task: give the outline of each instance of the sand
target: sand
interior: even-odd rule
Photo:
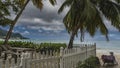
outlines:
[[[103,67],[103,63],[100,57],[102,57],[100,56],[104,54],[105,55],[109,55],[109,52],[111,51],[103,50],[97,50],[97,58],[98,56],[101,64],[101,68],[120,68],[120,53],[116,52],[114,52],[115,58],[116,56],[116,60],[118,63],[118,65],[104,65]]]

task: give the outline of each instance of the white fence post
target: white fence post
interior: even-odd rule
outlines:
[[[11,67],[9,68],[15,68],[15,59],[13,57],[11,60]],[[8,62],[8,61],[7,60],[7,62]]]
[[[8,59],[5,61],[5,68],[9,68],[10,66],[9,65],[10,63]]]
[[[60,50],[60,68],[63,68],[63,47],[61,47]]]
[[[22,68],[26,68],[25,65],[26,67],[25,62],[26,64],[25,60],[27,59],[24,58],[20,60],[22,61],[20,62],[22,62],[20,66],[22,66]]]
[[[32,58],[30,58],[26,60],[26,68],[32,68],[30,67],[31,65],[30,66],[31,59]]]

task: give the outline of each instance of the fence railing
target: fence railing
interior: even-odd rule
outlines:
[[[85,45],[78,46],[71,49],[69,49],[65,48],[65,49],[61,47],[60,50],[61,51],[54,51],[43,53],[41,55],[41,52],[37,52],[33,51],[35,52],[31,51],[32,52],[28,51],[30,52],[24,52],[21,54],[21,58],[17,58],[17,63],[14,59],[10,59],[4,60],[0,59],[0,68],[76,68],[77,63],[80,61],[82,61],[91,56],[96,56],[96,44],[83,44]]]

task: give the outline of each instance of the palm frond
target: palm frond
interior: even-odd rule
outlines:
[[[114,0],[118,3],[120,3],[120,0]]]
[[[13,21],[11,19],[5,18],[4,19],[0,19],[0,25],[3,26],[10,25]]]
[[[42,0],[32,0],[33,3],[37,8],[42,9],[43,7],[43,5]]]
[[[94,22],[96,23],[96,27],[97,27],[99,31],[100,29],[101,34],[104,35],[105,35],[107,41],[109,41],[108,34],[108,30],[102,19],[100,11],[96,8],[97,12]]]
[[[89,0],[85,0],[85,4],[84,11],[80,14],[82,14],[81,17],[85,19],[87,21],[91,20],[91,17],[94,16],[95,16],[96,12],[96,8]]]
[[[75,0],[65,0],[65,1],[61,6],[58,11],[58,13],[61,13],[64,9],[67,5],[68,6],[72,5],[72,2]]]
[[[81,34],[80,38],[82,42],[84,39],[84,32],[88,32],[90,35],[90,37],[91,35],[93,38],[97,31],[100,31],[101,34],[105,36],[107,40],[109,40],[108,35],[108,30],[105,24],[102,19],[101,13],[101,11],[103,15],[112,22],[111,25],[112,25],[118,29],[120,30],[120,5],[118,4],[120,0],[116,0],[117,2],[117,3],[110,0],[65,0],[65,1],[60,8],[58,12],[59,13],[61,13],[64,9],[67,6],[71,7],[70,8],[68,12],[64,18],[63,21],[65,26],[69,33],[76,33],[77,36],[79,29],[81,33]]]
[[[100,5],[100,9],[107,19],[108,19],[112,22],[111,25],[112,25],[118,29],[120,29],[120,25],[119,27],[120,23],[120,5],[117,4],[113,2],[109,1],[104,1],[106,2],[102,2]],[[109,8],[109,9],[108,10],[108,8]]]
[[[27,0],[18,0],[18,1],[20,4],[20,6],[23,6]]]
[[[53,5],[55,5],[57,3],[56,0],[49,0],[49,2]]]

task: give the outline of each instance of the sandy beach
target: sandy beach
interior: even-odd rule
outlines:
[[[98,48],[97,53],[97,58],[98,56],[101,64],[101,68],[120,68],[120,52],[116,50],[117,51],[111,50],[99,50]],[[102,66],[103,64],[101,59],[101,55],[105,54],[103,55],[109,55],[109,51],[110,53],[111,51],[115,53],[114,54],[118,63],[118,65],[110,66]]]

